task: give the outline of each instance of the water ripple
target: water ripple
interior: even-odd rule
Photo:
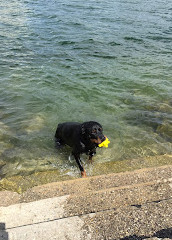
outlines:
[[[58,168],[70,173],[76,168],[74,161],[70,164],[64,159],[68,159],[69,149],[63,151],[59,153],[54,149],[54,133],[58,122],[69,121],[79,121],[96,120],[102,123],[105,133],[111,140],[111,145],[107,152],[101,157],[102,161],[114,161],[129,158],[167,153],[171,153],[171,116],[172,110],[171,54],[172,50],[171,41],[171,21],[170,14],[171,6],[168,0],[162,1],[154,0],[147,4],[143,1],[118,0],[112,1],[76,1],[72,0],[56,1],[41,0],[33,1],[29,0],[23,1],[11,0],[13,1],[1,1],[0,16],[1,31],[0,36],[0,75],[1,79],[0,96],[0,142],[2,146],[0,150],[0,157],[6,165],[1,171],[5,175],[26,174],[40,170]]]

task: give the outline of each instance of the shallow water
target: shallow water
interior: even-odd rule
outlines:
[[[172,50],[171,39],[171,5],[169,0],[162,1],[154,0],[150,2],[129,0],[125,1],[109,1],[105,0],[95,1],[90,0],[86,1],[74,0],[55,1],[41,0],[32,1],[28,0],[1,1],[0,6],[0,95],[0,176],[24,175],[39,171],[58,169],[63,175],[77,176],[78,169],[73,158],[68,159],[70,152],[70,148],[65,148],[58,151],[54,146],[54,134],[58,123],[65,121],[79,121],[96,120],[103,125],[105,134],[110,138],[111,142],[109,149],[99,149],[95,159],[95,164],[141,157],[171,153],[172,127],[172,85],[171,56]],[[91,174],[91,166],[85,163],[89,175],[89,169]],[[86,163],[86,156],[82,158]]]

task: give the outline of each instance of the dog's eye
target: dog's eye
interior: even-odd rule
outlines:
[[[102,131],[102,129],[100,128],[97,130]]]
[[[96,133],[97,131],[97,129],[93,129],[93,131],[91,132]]]

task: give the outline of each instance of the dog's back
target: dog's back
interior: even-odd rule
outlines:
[[[78,140],[79,135],[80,136],[80,129],[81,124],[77,122],[64,122],[66,123],[62,123],[58,124],[58,126],[55,135],[56,141],[60,143],[61,144],[66,144],[72,147]]]

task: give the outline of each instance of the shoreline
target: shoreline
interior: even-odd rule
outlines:
[[[62,175],[61,176],[59,170],[55,170],[51,171],[50,170],[48,171],[36,172],[30,175],[23,176],[19,176],[21,175],[4,178],[3,177],[0,181],[0,192],[3,191],[9,191],[16,192],[20,194],[24,192],[33,187],[50,183],[55,182],[59,182],[67,180],[77,179],[79,178],[80,180],[80,174],[78,170],[78,176]],[[172,163],[172,155],[166,154],[165,155],[151,156],[146,157],[142,158],[132,159],[120,161],[116,161],[96,164],[96,166],[92,165],[92,173],[89,177],[102,175],[114,173],[129,172],[140,169],[150,168],[154,167],[158,167],[168,165]]]

